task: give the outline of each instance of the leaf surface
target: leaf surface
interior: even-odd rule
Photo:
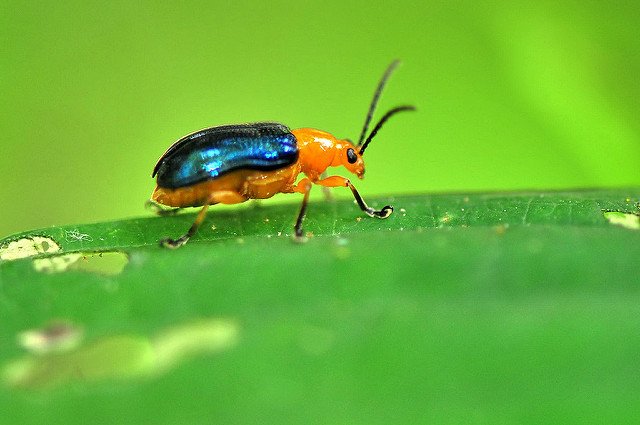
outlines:
[[[583,423],[594,416],[611,423],[640,417],[637,354],[640,350],[640,232],[611,218],[613,213],[637,221],[639,188],[541,193],[411,195],[368,200],[374,207],[393,204],[396,212],[385,221],[363,216],[351,200],[311,203],[304,228],[312,235],[305,244],[293,243],[290,236],[299,205],[247,205],[232,209],[212,207],[199,233],[180,250],[161,249],[156,241],[185,232],[195,217],[192,213],[36,230],[12,236],[0,243],[5,253],[18,241],[38,236],[51,241],[33,257],[0,262],[0,371],[0,405],[5,423],[82,423],[99,416],[102,423],[381,423]],[[69,335],[81,336],[73,347]]]

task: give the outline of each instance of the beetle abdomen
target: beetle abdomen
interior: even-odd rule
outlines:
[[[172,189],[189,186],[204,181],[217,178],[224,174],[237,169],[274,170],[286,167],[296,162],[298,158],[298,149],[295,137],[287,127],[278,123],[263,122],[257,123],[213,127],[190,134],[177,141],[168,149],[155,166],[152,177],[157,176],[158,186]]]

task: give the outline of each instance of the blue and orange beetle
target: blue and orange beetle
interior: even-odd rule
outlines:
[[[387,218],[393,211],[393,206],[386,206],[377,211],[367,205],[349,179],[339,176],[324,177],[328,166],[342,166],[362,180],[365,171],[362,157],[367,147],[383,125],[393,115],[402,111],[415,110],[414,106],[399,106],[387,111],[365,139],[366,134],[381,93],[388,79],[399,62],[394,60],[387,68],[375,91],[357,146],[347,140],[338,139],[324,131],[308,128],[293,130],[279,123],[267,122],[212,127],[188,135],[175,142],[161,157],[153,170],[152,177],[157,177],[157,185],[149,202],[157,207],[160,215],[174,212],[181,208],[203,206],[187,233],[176,239],[167,238],[160,241],[161,246],[176,248],[186,243],[197,231],[205,216],[209,206],[217,203],[234,204],[248,200],[269,198],[278,193],[300,193],[305,196],[294,227],[297,240],[303,237],[302,223],[305,216],[312,183],[327,187],[346,187],[350,188],[360,208],[370,217]],[[163,210],[160,205],[176,207],[172,210]],[[296,183],[296,179],[301,172],[306,176]]]

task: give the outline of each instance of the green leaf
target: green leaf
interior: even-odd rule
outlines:
[[[364,216],[351,200],[311,203],[304,228],[312,235],[305,244],[294,243],[290,236],[299,205],[245,205],[234,208],[213,207],[196,237],[177,251],[159,248],[158,239],[182,235],[196,216],[185,214],[45,229],[13,235],[0,243],[0,407],[3,423],[82,423],[99,418],[101,423],[456,423],[583,423],[595,418],[607,423],[640,420],[638,353],[640,349],[640,234],[637,229],[640,188],[544,193],[418,195],[368,200],[372,206],[394,205],[395,213],[385,221]]]

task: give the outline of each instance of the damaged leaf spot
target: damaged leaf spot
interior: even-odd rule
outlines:
[[[71,253],[47,258],[35,259],[33,261],[34,269],[37,271],[47,273],[57,273],[66,271],[67,269],[79,259],[81,258],[82,254],[78,253]]]
[[[22,238],[8,243],[0,247],[0,259],[7,261],[15,260],[34,256],[44,254],[54,253],[60,251],[60,247],[52,238],[41,236],[31,236],[33,237]]]
[[[67,271],[75,270],[109,276],[114,276],[120,274],[128,263],[129,259],[126,253],[118,251],[109,251],[105,252],[79,253],[72,253],[53,256],[45,258],[33,259],[34,270],[45,273],[59,273]]]
[[[631,213],[627,213],[616,211],[607,211],[603,213],[605,218],[609,223],[633,230],[640,230],[640,218],[638,215]]]
[[[2,383],[11,387],[30,389],[50,388],[75,382],[88,383],[111,379],[131,379],[157,376],[177,366],[191,357],[219,352],[233,347],[238,341],[239,327],[236,321],[228,319],[211,318],[193,321],[163,330],[153,337],[126,334],[122,335],[106,336],[72,350],[60,353],[48,353],[40,355],[29,354],[21,358],[10,361],[0,370]]]
[[[39,355],[28,355],[10,362],[2,369],[2,380],[7,386],[28,389],[49,388],[76,381],[94,381],[111,378],[123,378],[146,374],[150,369],[153,362],[154,354],[148,339],[143,337],[127,335],[119,335],[100,339],[75,350],[59,354]]]
[[[51,353],[59,353],[72,350],[78,346],[82,338],[83,334],[82,328],[68,321],[57,320],[53,321],[43,328],[27,330],[19,333],[17,337],[20,346],[32,353],[41,355]]]
[[[158,373],[172,368],[187,358],[203,353],[213,353],[229,349],[238,342],[239,326],[235,320],[214,318],[212,319],[199,320],[166,329],[155,337],[152,342],[156,356],[154,367]]]

